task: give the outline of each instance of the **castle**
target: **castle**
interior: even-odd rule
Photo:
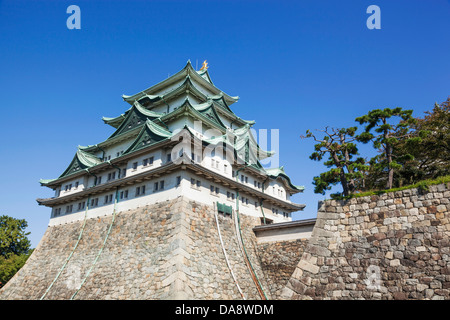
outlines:
[[[4,296],[16,298],[49,299],[128,299],[216,298],[231,299],[251,298],[266,299],[270,297],[261,268],[255,255],[256,249],[252,228],[259,225],[267,225],[292,221],[292,213],[306,207],[289,200],[292,195],[303,191],[303,187],[294,185],[282,167],[268,169],[263,167],[260,161],[273,156],[273,152],[261,149],[251,130],[255,122],[241,119],[229,107],[240,99],[225,93],[214,85],[209,74],[206,60],[200,70],[195,70],[189,60],[182,70],[153,86],[131,96],[121,96],[131,106],[124,113],[112,118],[103,117],[103,122],[116,130],[105,140],[95,145],[79,146],[71,162],[57,179],[40,180],[41,185],[52,189],[55,193],[52,198],[37,199],[38,204],[52,208],[48,229],[22,273],[31,271],[34,289],[24,290],[17,297],[4,287]],[[117,281],[125,281],[123,285],[136,292],[117,295]],[[143,292],[131,282],[138,280],[147,287]],[[92,281],[108,282],[91,291]],[[121,266],[122,261],[138,261],[136,265]],[[104,269],[109,276],[100,275]],[[198,290],[199,282],[205,289]],[[33,262],[44,265],[37,267]]]
[[[265,169],[259,161],[274,154],[261,149],[250,129],[255,122],[241,119],[229,107],[238,101],[238,97],[229,96],[212,84],[206,63],[196,72],[189,61],[182,70],[161,82],[139,93],[122,97],[131,107],[123,113],[113,118],[102,118],[105,123],[115,128],[113,134],[104,141],[94,145],[80,146],[68,167],[57,179],[41,180],[41,184],[54,190],[56,195],[49,199],[37,199],[38,203],[52,208],[50,225],[60,224],[83,219],[85,214],[90,218],[127,210],[164,200],[172,200],[181,195],[209,205],[216,203],[220,211],[228,214],[239,206],[239,213],[262,218],[264,223],[290,221],[292,212],[302,210],[304,206],[290,202],[290,196],[303,191],[303,187],[294,185],[282,168]]]
[[[264,169],[259,161],[274,154],[261,149],[249,129],[254,121],[241,120],[229,108],[238,98],[226,95],[213,85],[206,66],[196,72],[189,62],[180,72],[156,85],[133,96],[122,97],[132,106],[122,115],[102,120],[117,129],[107,140],[96,145],[79,147],[72,161],[59,178],[52,180],[44,180],[40,183],[55,190],[54,198],[38,199],[39,204],[53,208],[49,225],[42,239],[26,263],[0,291],[0,299],[70,300],[101,299],[107,300],[182,299],[262,299],[349,299],[400,300],[411,299],[450,300],[450,183],[410,189],[338,201],[328,200],[320,203],[316,219],[292,221],[291,213],[303,209],[304,205],[292,203],[289,196],[304,189],[293,184],[282,168]]]

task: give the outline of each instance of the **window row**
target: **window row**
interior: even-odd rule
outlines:
[[[143,167],[152,166],[154,162],[154,156],[151,156],[151,157],[143,159],[142,161],[142,165]],[[133,162],[132,167],[133,170],[137,170],[137,168],[139,164],[139,162],[135,161],[137,162]]]
[[[286,218],[287,218],[291,215],[287,212],[283,211],[280,214],[284,215],[282,216]],[[272,208],[272,213],[275,215],[279,214],[279,210],[276,208]]]
[[[210,185],[210,194],[217,196],[219,196],[220,190],[220,188],[213,185]]]
[[[276,195],[281,198],[286,195],[284,192],[284,190],[280,188],[275,188],[277,187],[273,186],[273,194]]]
[[[162,181],[155,182],[153,186],[153,193],[165,189],[165,180],[160,180]],[[143,185],[136,188],[135,193],[135,197],[141,196],[146,194],[146,187],[147,186]],[[105,205],[110,204],[114,202],[114,193],[112,193],[104,196],[103,204]],[[128,199],[129,194],[129,190],[122,190],[118,195],[118,200]],[[90,208],[99,207],[99,197],[90,200]],[[86,206],[86,202],[84,201],[77,204],[77,211],[85,210]],[[61,208],[53,208],[53,216],[56,217],[61,215]],[[72,213],[74,208],[73,209],[73,205],[67,205],[65,209],[64,213]],[[177,179],[178,185],[181,181],[181,176],[178,176]]]
[[[111,160],[111,155],[107,155],[107,156],[105,155],[101,160],[104,162]],[[116,158],[122,155],[123,155],[124,151],[123,150],[121,151],[116,152]]]
[[[106,177],[107,178],[106,182],[108,182],[119,178],[123,178],[126,177],[126,168],[122,168],[119,172],[117,171],[113,171],[108,173]],[[100,175],[96,177],[95,185],[99,185],[102,184],[102,175],[101,177]]]
[[[245,175],[241,174],[240,177],[240,182],[243,183],[249,183],[249,177]],[[261,182],[254,179],[253,182],[254,187],[260,189],[261,189],[262,185]],[[236,178],[236,173],[233,169],[232,173],[232,177],[235,178]]]
[[[72,188],[72,184],[68,184],[66,185],[65,185],[64,189],[66,192],[71,190]],[[79,181],[76,181],[74,184],[74,189],[77,189],[79,185]]]

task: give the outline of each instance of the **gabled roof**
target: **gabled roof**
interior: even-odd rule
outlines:
[[[203,78],[210,83],[213,84],[213,83],[210,76],[207,68],[203,70],[198,70],[197,73]]]
[[[58,179],[88,168],[89,168],[103,162],[97,157],[78,148],[78,149],[73,159],[67,168],[58,178]],[[46,183],[50,182],[57,179],[46,180],[40,180],[45,182]]]
[[[104,122],[105,123],[112,126],[113,127],[117,129],[120,125],[125,119],[126,117],[126,113],[113,118],[106,117],[102,117],[102,119]]]
[[[216,112],[212,104],[212,101],[200,104],[191,104],[190,100],[186,98],[182,105],[173,111],[161,117],[161,120],[165,122],[173,118],[177,118],[189,114],[193,117],[201,120],[208,124],[212,127],[216,128],[223,132],[227,131],[226,130],[226,126],[222,122]]]
[[[216,123],[218,125],[224,128],[226,128],[225,124],[222,122],[216,110],[214,103],[210,100],[202,104],[193,105],[193,108],[199,112],[204,116],[210,119]]]
[[[159,141],[170,138],[172,135],[172,133],[164,128],[149,120],[146,120],[145,124],[133,143],[129,146],[127,150],[124,151],[124,154],[126,154],[139,150]]]
[[[167,104],[173,99],[181,95],[186,95],[186,99],[191,94],[199,99],[209,103],[211,100],[217,107],[215,111],[230,119],[234,123],[238,125],[250,124],[252,125],[256,122],[252,120],[244,120],[237,116],[229,107],[222,93],[212,96],[208,96],[198,90],[191,80],[191,76],[187,76],[184,82],[179,86],[168,92],[163,95],[144,95],[135,102],[135,104],[139,104],[140,107],[150,112],[146,107],[152,107],[154,103],[158,103],[163,100]],[[128,109],[125,113],[114,118],[109,118],[103,117],[103,121],[117,129],[126,118],[126,116],[129,111]],[[152,104],[146,106],[145,108],[142,104],[148,102]],[[164,114],[159,114],[155,112],[155,116],[161,116]]]
[[[286,183],[289,188],[295,191],[299,192],[303,192],[304,190],[304,186],[297,186],[292,184],[290,179],[286,173],[285,173],[283,165],[282,167],[265,169],[266,173],[273,179],[282,178]]]
[[[172,99],[177,97],[181,95],[189,93],[199,98],[199,100],[203,100],[205,101],[210,98],[202,92],[196,87],[191,79],[191,76],[187,75],[184,80],[180,85],[165,93],[160,95],[153,95],[145,94],[136,100],[142,104],[146,104],[146,107],[148,102],[152,103],[162,101],[166,103]],[[150,107],[152,106],[147,106]]]
[[[246,125],[244,124],[254,125],[256,121],[252,120],[245,120],[237,116],[230,108],[223,96],[223,94],[218,94],[220,95],[210,96],[209,95],[208,100],[213,100],[214,104],[218,106],[217,111],[226,117],[227,117],[232,120],[231,123],[235,123],[238,125]]]
[[[240,151],[246,146],[251,151],[251,155],[257,159],[257,160],[261,160],[272,156],[276,153],[273,151],[266,151],[261,148],[250,131],[251,127],[248,123],[242,127],[233,130],[233,132],[237,138],[235,145],[236,150]],[[256,163],[256,161],[253,162]],[[249,151],[244,151],[247,152]]]
[[[125,117],[117,129],[108,139],[112,138],[126,132],[131,130],[139,126],[141,126],[145,123],[147,119],[154,120],[161,117],[162,115],[161,113],[157,113],[153,111],[148,110],[141,106],[139,102],[135,101],[132,107],[125,113]]]
[[[231,104],[237,101],[240,98],[236,96],[230,96],[219,89],[213,85],[210,81],[209,73],[203,73],[201,74],[195,70],[193,68],[190,61],[188,61],[185,67],[177,73],[162,81],[157,84],[138,93],[130,96],[126,95],[122,95],[122,98],[130,104],[146,95],[155,95],[159,91],[175,82],[187,77],[190,76],[191,79],[196,82],[207,90],[211,92],[215,95],[222,93],[227,103]],[[206,76],[206,80],[204,76]]]

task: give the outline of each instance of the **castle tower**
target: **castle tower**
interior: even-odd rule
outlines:
[[[294,186],[282,168],[266,169],[259,162],[274,154],[260,148],[250,130],[255,122],[241,119],[229,107],[239,99],[225,93],[213,85],[206,64],[197,72],[189,61],[182,70],[163,81],[139,93],[122,97],[131,107],[122,114],[113,118],[103,118],[104,122],[117,130],[104,141],[91,146],[80,146],[68,167],[57,179],[41,180],[41,184],[54,190],[56,196],[46,199],[37,199],[38,203],[52,208],[50,226],[83,219],[86,210],[89,217],[103,216],[118,211],[123,211],[164,200],[172,200],[182,195],[205,204],[217,203],[220,209],[227,212],[238,209],[241,214],[259,217],[267,223],[291,221],[293,213],[305,207],[290,201],[290,195],[303,191],[303,187]]]
[[[39,244],[25,265],[0,291],[0,299],[266,299],[277,294],[271,287],[270,279],[278,276],[276,270],[268,277],[260,263],[253,227],[271,223],[292,221],[292,212],[303,210],[304,205],[293,203],[290,196],[304,189],[293,184],[282,167],[269,169],[263,167],[259,161],[273,156],[273,152],[263,150],[258,144],[250,129],[255,122],[241,119],[229,108],[239,99],[223,92],[212,84],[206,62],[197,72],[189,61],[182,70],[159,83],[132,96],[122,96],[130,106],[124,113],[112,118],[103,118],[104,123],[116,129],[106,140],[94,145],[79,146],[71,162],[58,178],[41,181],[41,185],[55,190],[54,197],[36,200],[39,204],[52,208],[49,225]]]

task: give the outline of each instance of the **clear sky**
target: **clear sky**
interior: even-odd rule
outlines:
[[[57,178],[71,161],[78,145],[94,144],[105,140],[114,130],[102,122],[101,116],[115,117],[129,108],[121,98],[122,94],[132,95],[178,72],[190,58],[193,65],[207,59],[214,84],[228,94],[240,96],[240,101],[231,107],[243,119],[256,120],[255,129],[279,129],[280,148],[279,159],[294,184],[306,186],[305,193],[292,197],[294,202],[307,204],[305,211],[294,215],[294,220],[316,217],[317,201],[325,198],[313,192],[312,178],[327,168],[309,159],[313,149],[313,141],[300,139],[307,129],[322,129],[326,126],[345,127],[356,125],[354,119],[375,108],[400,107],[414,110],[414,116],[421,116],[437,102],[443,102],[450,94],[450,0],[294,1],[90,1],[73,0],[36,1],[0,0],[0,79],[2,122],[0,126],[2,178],[0,184],[0,214],[28,220],[31,244],[36,246],[46,230],[51,209],[37,205],[36,198],[53,196],[51,190],[40,186],[39,178]],[[66,27],[67,7],[74,4],[81,8],[81,30],[70,30]],[[370,15],[365,11],[372,3],[381,9],[381,29],[367,29],[366,22]]]

